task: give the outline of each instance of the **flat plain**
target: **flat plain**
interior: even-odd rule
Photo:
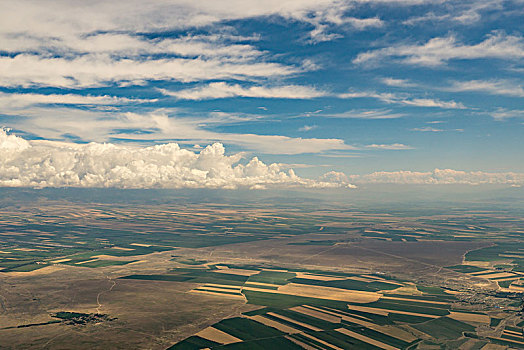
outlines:
[[[522,308],[524,285],[524,224],[519,212],[441,207],[436,209],[390,210],[330,203],[288,205],[277,201],[234,203],[217,202],[123,203],[81,202],[69,200],[41,199],[37,204],[24,201],[5,201],[0,208],[0,349],[130,349],[268,349],[456,349],[524,348]]]

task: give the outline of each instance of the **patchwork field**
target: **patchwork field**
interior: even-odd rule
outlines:
[[[445,348],[456,349],[522,348],[524,269],[523,223],[521,215],[505,210],[495,211],[442,208],[414,211],[355,208],[342,204],[288,205],[268,199],[265,204],[210,202],[204,204],[181,200],[167,203],[113,204],[43,199],[36,205],[5,198],[0,207],[0,349],[67,349],[77,347],[96,349],[427,349]]]

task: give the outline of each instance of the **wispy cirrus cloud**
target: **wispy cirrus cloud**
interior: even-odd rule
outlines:
[[[389,104],[397,104],[420,107],[434,107],[446,109],[465,109],[466,107],[462,103],[453,101],[442,101],[437,99],[421,98],[415,98],[407,94],[384,93],[380,93],[372,91],[360,91],[358,92],[353,92],[343,93],[338,95],[339,98],[374,98]]]
[[[219,141],[223,143],[237,145],[245,149],[267,154],[286,154],[290,155],[309,153],[314,154],[334,150],[353,150],[357,148],[347,144],[342,140],[337,138],[298,138],[281,135],[261,135],[247,132],[243,133],[226,133],[211,131],[205,126],[209,124],[239,121],[243,116],[222,115],[214,113],[207,117],[183,117],[178,115],[176,111],[165,111],[161,109],[146,113],[137,113],[117,111],[113,112],[79,109],[64,107],[33,107],[13,114],[8,126],[24,131],[29,132],[45,139],[56,140],[63,140],[73,136],[81,140],[100,142],[109,142],[114,140],[138,142],[147,144],[164,141],[175,141],[182,144],[211,143]],[[24,118],[14,117],[21,114]]]
[[[414,149],[414,147],[407,145],[399,143],[395,143],[393,144],[376,144],[366,145],[365,147],[366,149],[381,150],[409,150]]]
[[[24,86],[49,86],[67,88],[82,88],[109,85],[116,83],[137,84],[142,84],[146,81],[157,80],[171,80],[185,82],[190,82],[215,79],[234,79],[249,80],[255,78],[285,76],[298,72],[300,68],[271,62],[254,62],[250,61],[236,62],[228,62],[220,59],[184,58],[163,58],[148,60],[137,58],[124,58],[116,59],[108,55],[95,55],[79,56],[71,59],[60,57],[45,57],[27,54],[22,54],[12,57],[6,56],[0,57],[0,85],[9,87]]]
[[[331,118],[354,119],[395,119],[400,118],[406,115],[402,113],[394,112],[390,109],[366,110],[356,110],[356,109],[340,113],[326,114],[316,114],[317,116],[322,117]]]
[[[455,36],[439,37],[433,38],[425,43],[419,44],[396,44],[380,49],[359,53],[352,63],[359,64],[364,64],[377,63],[387,58],[406,64],[435,67],[444,65],[448,61],[456,59],[470,59],[493,58],[504,60],[516,60],[524,58],[524,40],[522,36],[510,35],[502,31],[497,31],[488,35],[486,39],[478,43],[469,45],[460,43]]]
[[[404,79],[400,79],[388,77],[381,79],[382,83],[389,86],[398,87],[415,87],[418,85],[417,84],[410,81],[411,80]]]
[[[298,130],[303,132],[307,132],[315,129],[319,127],[316,125],[304,125],[304,126],[299,128]]]
[[[503,120],[511,118],[524,118],[524,110],[514,109],[501,108],[499,107],[494,111],[488,113],[496,120]]]
[[[471,80],[469,81],[454,81],[451,86],[444,88],[444,90],[456,92],[466,92],[471,91],[478,92],[482,92],[493,95],[497,95],[517,97],[524,97],[524,89],[523,85],[517,84],[512,81],[506,80]]]
[[[278,86],[244,86],[237,84],[229,84],[225,82],[216,82],[194,88],[175,91],[163,89],[158,90],[165,95],[170,96],[185,100],[199,100],[212,99],[242,97],[263,98],[305,99],[309,99],[324,96],[328,93],[309,86],[290,85]]]
[[[0,92],[0,103],[2,106],[4,113],[12,109],[19,108],[23,108],[36,105],[56,104],[63,105],[91,105],[95,106],[100,105],[110,106],[114,105],[118,105],[156,102],[156,99],[138,99],[105,95],[90,95],[68,94],[49,94],[27,93],[6,93]]]
[[[415,16],[403,21],[403,24],[408,25],[416,25],[429,22],[453,22],[465,25],[471,25],[481,20],[483,12],[487,11],[500,10],[503,6],[504,0],[494,0],[478,1],[472,0],[474,1],[464,1],[454,2],[442,8],[441,11],[433,10],[420,16]]]
[[[445,130],[432,127],[423,127],[421,128],[415,128],[409,129],[413,131],[426,132],[442,132]]]

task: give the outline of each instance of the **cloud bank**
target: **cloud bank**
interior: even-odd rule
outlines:
[[[436,185],[443,184],[461,184],[468,185],[501,184],[519,186],[524,184],[524,173],[508,173],[469,172],[447,169],[428,172],[399,171],[393,172],[376,172],[365,175],[347,175],[333,170],[314,180],[297,176],[286,164],[266,164],[255,157],[245,164],[240,164],[243,154],[226,155],[223,144],[215,143],[204,148],[199,153],[181,148],[177,143],[169,143],[147,147],[96,143],[80,144],[43,140],[29,141],[0,129],[0,187],[45,187],[126,188],[144,189],[151,188],[170,188],[174,189],[189,188],[235,189],[240,188],[256,189],[281,188],[355,188],[351,183],[362,184],[375,184],[379,183]]]
[[[239,164],[243,154],[227,156],[223,144],[217,143],[208,146],[198,153],[180,148],[178,144],[171,143],[147,147],[137,147],[98,143],[78,144],[53,141],[29,141],[0,129],[0,186],[9,187],[86,187],[101,188],[105,187],[128,188],[209,188],[232,189],[240,188],[261,189],[269,187],[288,187],[321,188],[353,187],[341,177],[331,176],[317,180],[302,178],[296,175],[293,170],[283,171],[278,164],[266,165],[254,156],[247,164]]]
[[[365,175],[354,175],[348,177],[351,182],[358,183],[410,184],[433,185],[459,184],[468,185],[501,184],[519,186],[524,184],[524,173],[516,173],[512,172],[500,173],[492,173],[480,171],[467,172],[449,169],[434,169],[433,171],[427,172],[402,171],[388,172],[376,172]]]

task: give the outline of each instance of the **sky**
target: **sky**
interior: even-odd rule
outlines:
[[[332,187],[352,188],[360,183],[445,184],[504,184],[515,187],[524,184],[524,0],[447,1],[443,0],[226,0],[89,1],[3,0],[0,15],[0,128],[0,186],[58,186],[146,188],[265,188],[269,186]]]

